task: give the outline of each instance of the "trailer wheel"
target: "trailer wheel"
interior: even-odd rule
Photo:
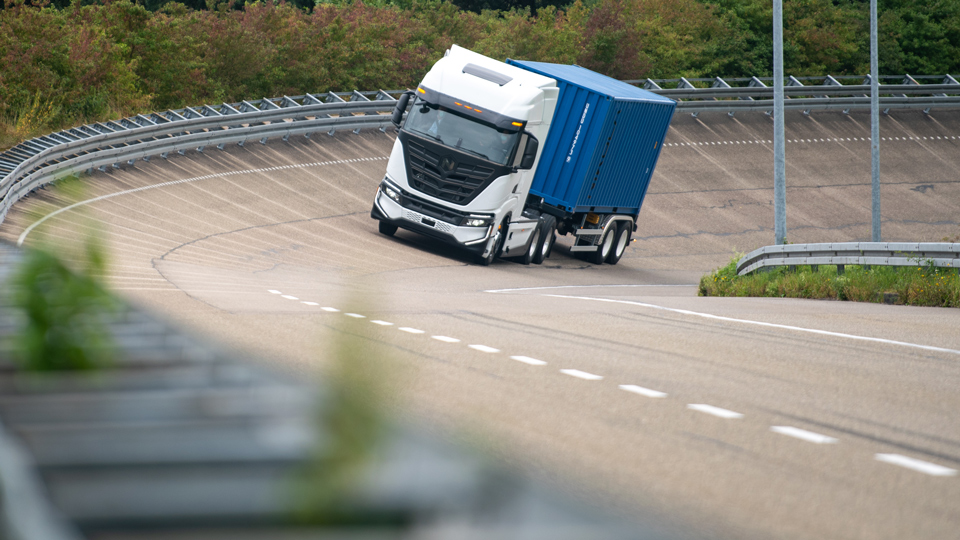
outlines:
[[[544,215],[541,220],[541,230],[540,234],[541,238],[538,241],[538,249],[533,258],[534,264],[541,264],[544,260],[550,256],[555,240],[556,219],[551,215]]]
[[[393,236],[398,229],[398,226],[389,223],[384,221],[380,221],[378,226],[379,232],[385,235],[389,236]]]
[[[542,242],[544,241],[541,225],[538,223],[533,232],[531,232],[531,236],[528,248],[522,257],[520,257],[520,262],[525,265],[529,265],[535,258],[542,246]]]
[[[614,238],[616,231],[616,227],[609,227],[603,235],[601,241],[598,246],[596,251],[588,254],[588,261],[598,265],[602,264],[608,257],[613,250]]]
[[[613,265],[617,264],[624,253],[626,248],[629,244],[632,226],[630,222],[623,222],[618,227],[612,249],[606,260],[606,262]]]

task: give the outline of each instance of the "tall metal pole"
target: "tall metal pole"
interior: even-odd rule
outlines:
[[[774,199],[775,225],[775,243],[780,246],[786,242],[785,191],[784,95],[783,90],[784,81],[783,64],[782,7],[782,0],[773,0],[773,22],[774,34],[773,38],[774,82]]]
[[[880,182],[879,175],[879,93],[878,62],[877,31],[877,0],[870,0],[870,49],[871,61],[871,152],[872,174],[872,231],[871,238],[873,242],[881,242]]]

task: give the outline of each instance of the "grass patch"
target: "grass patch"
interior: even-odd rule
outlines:
[[[860,266],[846,266],[844,274],[838,275],[836,266],[822,265],[818,267],[800,266],[793,270],[786,267],[780,267],[743,276],[736,276],[736,266],[742,255],[737,255],[728,264],[701,278],[698,293],[701,296],[765,297],[828,299],[921,306],[950,307],[960,307],[960,276],[957,269],[938,268],[931,265],[912,267],[898,267],[876,266],[868,268]]]

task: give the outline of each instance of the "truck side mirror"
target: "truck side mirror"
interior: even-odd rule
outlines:
[[[527,140],[519,167],[519,169],[529,169],[533,168],[539,146],[539,141],[530,135]]]
[[[393,112],[391,120],[394,125],[399,128],[403,118],[403,116],[406,111],[411,95],[411,93],[404,93],[399,97],[394,111]]]

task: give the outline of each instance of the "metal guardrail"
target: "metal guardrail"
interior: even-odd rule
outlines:
[[[846,265],[879,266],[925,266],[930,265],[943,268],[956,268],[960,273],[960,243],[907,243],[885,242],[849,242],[844,243],[792,244],[767,246],[753,251],[741,259],[737,266],[737,274],[743,276],[760,269],[779,266],[824,265],[837,265],[838,273],[842,273]]]
[[[337,130],[385,129],[400,90],[380,91],[314,94],[190,107],[80,126],[26,141],[0,154],[0,224],[14,204],[29,193],[54,180],[84,171],[149,159],[153,156],[167,157],[169,153],[237,143],[258,139],[263,144],[268,139],[325,131],[332,134]],[[761,111],[769,113],[773,110],[772,89],[766,83],[770,78],[718,79],[690,79],[626,81],[678,101],[678,110],[696,115],[703,112]],[[869,109],[869,76],[860,84],[843,84],[840,80],[852,78],[827,76],[820,78],[789,78],[785,91],[787,98],[785,108],[809,113],[814,110]],[[920,109],[927,113],[934,108],[960,108],[960,82],[953,76],[907,76],[900,83],[881,85],[880,105],[886,113],[891,109]],[[661,84],[675,83],[677,88],[663,88]],[[818,81],[818,85],[806,85],[802,82]]]
[[[773,78],[739,78],[726,80],[719,77],[712,79],[681,79],[656,80],[652,79],[625,81],[678,101],[677,110],[697,115],[701,112],[727,112],[730,116],[739,111],[760,111],[770,114],[773,109],[773,88],[767,85]],[[860,77],[828,77],[789,77],[784,88],[786,110],[800,110],[807,114],[816,110],[839,110],[846,113],[856,109],[870,109],[870,75],[863,77],[860,84],[843,84],[841,80],[860,79]],[[953,76],[948,74],[941,76],[903,76],[900,84],[881,84],[879,100],[884,113],[892,109],[921,109],[926,113],[935,108],[960,108],[960,82]],[[902,77],[881,77],[881,82]],[[820,84],[812,85],[803,83],[816,82]],[[664,88],[669,84],[676,88]]]
[[[108,166],[118,167],[124,162],[131,164],[140,159],[148,161],[153,155],[165,158],[170,153],[216,146],[221,149],[227,144],[258,140],[264,144],[267,139],[324,132],[332,135],[336,130],[385,129],[390,123],[390,115],[397,101],[393,96],[402,91],[381,91],[374,92],[333,93],[264,99],[212,106],[190,107],[80,126],[23,142],[0,155],[0,224],[13,204],[28,194],[52,181],[80,172]]]

